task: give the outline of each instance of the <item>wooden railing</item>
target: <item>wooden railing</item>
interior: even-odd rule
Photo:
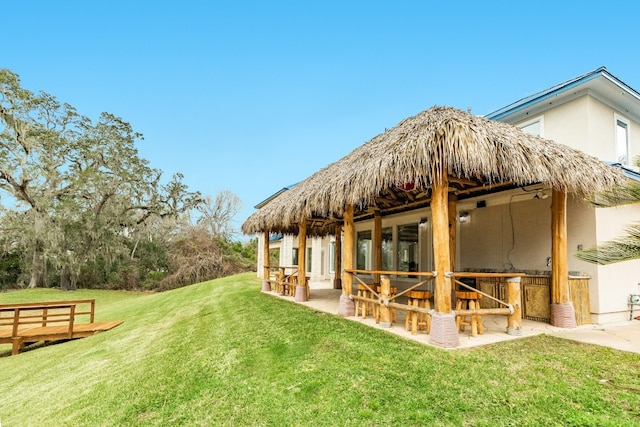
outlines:
[[[520,280],[524,273],[484,273],[462,272],[447,273],[453,282],[462,287],[478,293],[504,306],[504,308],[485,308],[457,310],[455,315],[502,315],[507,316],[507,333],[518,336],[521,332],[521,302]],[[433,272],[410,272],[411,276],[424,279],[394,295],[390,295],[390,276],[403,276],[409,274],[403,271],[359,270],[350,269],[345,271],[369,291],[373,298],[369,298],[351,294],[350,298],[367,303],[379,304],[381,312],[382,322],[386,323],[384,317],[384,310],[389,308],[424,313],[431,315],[432,310],[421,308],[416,306],[397,303],[396,299],[421,286],[431,281],[436,277],[437,273]],[[507,282],[507,301],[502,301],[490,295],[480,291],[458,280],[466,277],[480,278],[484,277],[505,278]],[[381,277],[381,289],[378,293],[377,285],[367,283],[358,276],[358,274],[377,275]]]

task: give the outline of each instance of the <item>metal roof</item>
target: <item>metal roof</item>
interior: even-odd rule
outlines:
[[[545,110],[551,105],[556,105],[571,100],[588,93],[640,121],[640,92],[635,90],[607,71],[604,66],[592,71],[516,101],[500,109],[486,115],[485,118],[513,123],[526,117],[529,113]]]
[[[255,209],[259,209],[263,207],[277,197],[286,191],[290,190],[292,188],[298,183],[291,185],[283,188],[277,192],[273,194],[266,199],[254,206]]]

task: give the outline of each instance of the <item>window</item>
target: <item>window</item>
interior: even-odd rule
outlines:
[[[518,126],[525,132],[537,136],[542,136],[543,126],[543,117],[539,117],[532,120],[523,123]]]
[[[387,227],[382,229],[382,237],[381,241],[382,255],[382,270],[389,271],[393,271],[393,235],[391,227]]]
[[[357,240],[356,269],[361,270],[371,270],[372,260],[372,233],[370,229],[366,231],[362,231],[357,233]]]
[[[398,267],[398,271],[419,271],[419,267],[418,262],[419,258],[418,245],[418,223],[411,224],[401,225],[397,227],[398,233],[398,257],[397,261]]]
[[[292,265],[298,265],[298,248],[293,248],[292,251]]]
[[[312,269],[312,248],[307,248],[306,253],[306,260],[305,265],[306,271],[307,273],[311,273]]]
[[[628,165],[628,123],[624,121],[619,118],[616,118],[616,161],[621,164]]]

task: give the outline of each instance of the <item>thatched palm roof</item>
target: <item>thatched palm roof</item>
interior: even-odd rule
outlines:
[[[405,120],[359,147],[340,160],[315,173],[250,216],[241,228],[247,234],[268,230],[296,234],[298,221],[303,217],[310,219],[310,234],[325,234],[334,230],[331,222],[341,218],[347,205],[353,204],[361,214],[374,207],[388,213],[429,205],[431,185],[442,176],[441,171],[446,170],[449,177],[450,191],[464,197],[504,188],[540,183],[581,196],[609,187],[624,180],[620,172],[590,155],[561,144],[528,134],[513,125],[488,120],[453,108],[434,107]]]

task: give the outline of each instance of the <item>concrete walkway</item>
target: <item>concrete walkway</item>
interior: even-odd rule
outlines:
[[[472,337],[468,328],[459,334],[460,345],[457,349],[469,348],[504,341],[543,334],[547,334],[566,339],[604,346],[625,351],[640,353],[640,321],[636,320],[603,325],[583,325],[573,329],[567,329],[555,327],[550,324],[523,319],[521,337],[506,334],[507,316],[483,316],[484,334]],[[342,291],[330,288],[328,282],[311,283],[310,289],[311,297],[307,302],[298,303],[313,309],[337,315],[340,295]],[[429,346],[429,335],[423,332],[413,335],[404,329],[404,311],[398,310],[397,315],[397,322],[390,327],[381,327],[370,315],[366,318],[356,317],[346,317],[346,319],[365,324]],[[279,295],[275,292],[265,292],[269,294],[296,303],[293,297]]]

